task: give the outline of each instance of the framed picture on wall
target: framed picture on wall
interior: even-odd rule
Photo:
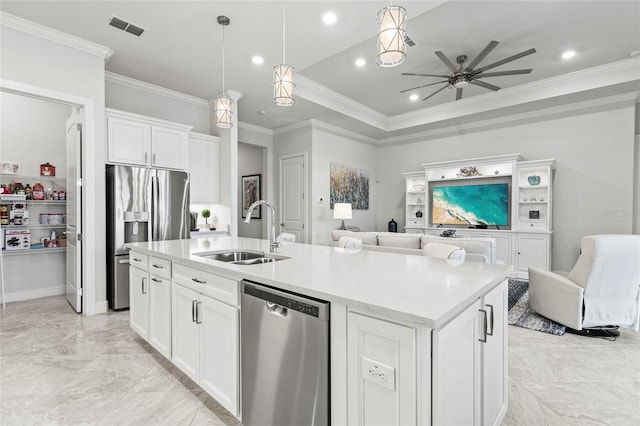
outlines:
[[[246,218],[249,207],[254,201],[260,200],[261,194],[261,174],[242,176],[241,186],[242,194],[242,218]],[[262,206],[258,206],[253,211],[251,217],[253,219],[261,219],[261,210]]]

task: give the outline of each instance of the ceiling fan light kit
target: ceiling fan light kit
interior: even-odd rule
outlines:
[[[275,104],[279,106],[292,106],[295,102],[294,94],[295,86],[294,78],[295,70],[293,66],[286,64],[285,55],[286,52],[285,47],[286,35],[285,31],[286,27],[286,10],[283,8],[283,60],[281,64],[274,66],[273,77],[273,99]]]
[[[403,7],[391,5],[380,10],[377,15],[377,24],[378,28],[377,37],[377,50],[376,63],[383,67],[391,67],[399,65],[406,59],[406,43],[405,39],[406,33],[406,11]]]
[[[222,15],[217,17],[217,21],[222,27],[222,90],[223,88],[222,94],[214,99],[214,115],[215,123],[218,128],[232,128],[233,109],[232,111],[233,101],[226,93],[225,88],[225,36],[224,38],[225,27],[230,24],[230,19],[227,17]]]
[[[537,51],[532,48],[496,62],[480,67],[476,68],[479,63],[500,43],[496,41],[491,41],[471,62],[467,63],[468,56],[464,55],[460,55],[456,58],[457,66],[452,63],[443,52],[439,51],[434,52],[449,69],[452,73],[448,75],[430,74],[402,73],[402,75],[444,78],[444,80],[428,83],[423,85],[402,90],[401,93],[418,89],[437,84],[445,83],[444,86],[422,99],[424,101],[432,97],[447,87],[456,89],[456,101],[462,98],[463,88],[472,85],[482,87],[489,90],[497,91],[501,88],[497,86],[480,80],[487,77],[528,74],[532,72],[532,69],[526,69],[503,71],[487,73],[485,71],[532,54]]]

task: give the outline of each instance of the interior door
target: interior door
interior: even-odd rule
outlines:
[[[82,221],[82,199],[81,195],[82,191],[81,175],[82,167],[81,157],[82,127],[82,115],[80,109],[74,108],[71,115],[66,124],[67,181],[66,185],[67,199],[66,215],[67,219],[66,234],[67,241],[66,264],[66,298],[77,313],[82,312],[82,252],[81,243]]]
[[[280,185],[281,203],[280,207],[282,222],[281,221],[282,232],[294,234],[298,243],[306,243],[306,232],[305,228],[306,214],[306,205],[305,196],[307,183],[305,171],[306,155],[303,153],[299,153],[280,157]]]

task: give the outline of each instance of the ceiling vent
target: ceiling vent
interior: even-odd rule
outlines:
[[[135,25],[129,23],[121,19],[112,16],[109,20],[107,24],[111,26],[127,32],[136,36],[141,36],[145,30]]]

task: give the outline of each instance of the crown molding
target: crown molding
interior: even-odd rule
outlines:
[[[192,139],[200,141],[207,142],[219,143],[221,139],[220,137],[212,135],[196,132],[191,131],[190,133],[189,131],[189,139]]]
[[[341,127],[337,126],[315,119],[311,119],[312,130],[319,130],[339,136],[343,137],[359,142],[371,145],[378,145],[378,139],[377,139],[354,132]]]
[[[271,129],[259,126],[244,122],[239,121],[238,124],[238,128],[256,133],[272,136],[274,135],[274,131]]]
[[[465,133],[476,132],[499,128],[511,125],[524,124],[536,121],[557,119],[565,116],[600,111],[604,109],[613,109],[623,107],[631,107],[638,101],[639,93],[633,92],[611,96],[537,109],[532,111],[479,120],[462,124],[457,124],[437,129],[423,131],[394,137],[379,139],[377,145],[399,145],[419,142],[459,135]]]
[[[308,127],[312,127],[312,119],[308,119],[299,122],[284,126],[283,126],[273,129],[273,134],[276,135],[280,135],[295,130]]]
[[[299,74],[296,77],[296,94],[300,97],[312,102],[353,118],[367,124],[382,130],[387,130],[388,124],[388,117],[377,111],[324,86]]]
[[[126,76],[111,72],[105,70],[105,81],[117,84],[164,97],[202,107],[208,108],[209,104],[206,100],[179,92],[156,85],[131,78]]]
[[[114,53],[112,49],[68,34],[25,19],[5,12],[0,11],[0,25],[20,31],[82,51],[103,58],[106,63]]]

